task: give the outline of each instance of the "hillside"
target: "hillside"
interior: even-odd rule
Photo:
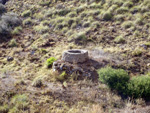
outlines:
[[[110,88],[105,84],[98,81],[98,75],[94,74],[91,78],[80,79],[83,77],[76,79],[71,76],[60,81],[55,77],[59,74],[53,72],[52,68],[47,68],[47,59],[53,57],[59,60],[61,59],[63,51],[70,49],[85,49],[89,51],[89,55],[97,62],[102,62],[103,65],[96,67],[93,61],[92,64],[96,73],[99,68],[110,66],[116,69],[122,69],[126,71],[130,77],[130,78],[144,75],[149,77],[150,59],[150,1],[148,0],[20,0],[10,0],[6,3],[5,7],[0,5],[1,16],[0,21],[0,82],[0,113],[46,113],[92,113],[115,112],[119,113],[134,112],[141,113],[150,111],[149,102],[150,101],[143,98],[132,99],[132,97],[127,97]],[[150,83],[144,82],[149,88]],[[5,18],[9,16],[9,19]]]

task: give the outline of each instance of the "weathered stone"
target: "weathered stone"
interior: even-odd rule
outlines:
[[[73,63],[81,63],[86,61],[87,59],[88,61],[88,52],[89,51],[85,50],[80,49],[82,50],[78,49],[72,49],[74,50],[69,50],[64,52],[62,58],[63,61]]]
[[[0,3],[4,5],[8,0],[0,0]]]
[[[13,61],[15,59],[12,57],[8,56],[7,59],[7,61]]]

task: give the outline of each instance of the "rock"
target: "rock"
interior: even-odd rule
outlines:
[[[73,63],[82,63],[86,61],[87,59],[88,61],[88,52],[89,51],[85,50],[80,49],[82,50],[78,49],[72,49],[74,50],[69,50],[64,52],[62,58],[63,61]]]
[[[13,61],[15,59],[12,57],[8,56],[7,59],[7,61]]]
[[[4,5],[5,5],[8,0],[0,0],[0,3]]]

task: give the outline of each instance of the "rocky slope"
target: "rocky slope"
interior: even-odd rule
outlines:
[[[21,112],[41,113],[50,112],[55,113],[59,112],[62,113],[71,112],[84,113],[93,112],[97,113],[104,112],[134,112],[141,113],[149,111],[149,103],[141,99],[134,100],[128,99],[123,100],[117,93],[108,89],[108,87],[101,83],[87,79],[77,81],[72,78],[63,82],[59,82],[54,78],[57,74],[46,68],[46,60],[52,56],[60,60],[63,51],[69,49],[83,48],[90,51],[90,55],[99,61],[103,60],[108,64],[116,68],[122,68],[129,72],[130,76],[138,76],[142,74],[149,74],[149,67],[150,59],[149,61],[150,33],[149,24],[150,8],[150,4],[149,0],[73,0],[58,1],[48,0],[9,0],[6,5],[8,12],[13,12],[19,15],[23,20],[22,25],[11,31],[10,38],[5,37],[7,39],[5,42],[1,41],[0,46],[0,112],[20,113]]]

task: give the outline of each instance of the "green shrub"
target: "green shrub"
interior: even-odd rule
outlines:
[[[32,23],[32,21],[30,17],[28,18],[23,21],[23,25],[31,25]]]
[[[121,26],[126,29],[131,28],[129,27],[133,26],[133,22],[131,21],[125,21],[124,24],[123,22]]]
[[[50,0],[46,1],[41,1],[39,4],[39,5],[44,6],[49,6],[51,2]]]
[[[20,26],[18,27],[16,27],[12,32],[12,34],[16,35],[20,34],[21,30],[22,32],[22,27]]]
[[[47,59],[47,67],[50,68],[52,66],[53,62],[57,60],[57,59],[53,57],[49,57],[51,58]]]
[[[129,8],[128,10],[128,7],[121,7],[116,10],[117,14],[122,14],[126,12],[128,12]]]
[[[105,12],[102,14],[102,19],[107,21],[111,20],[113,16],[111,12],[109,11]]]
[[[60,9],[62,10],[58,10],[57,13],[59,16],[63,16],[67,15],[70,11],[70,9]]]
[[[12,109],[8,112],[13,113],[17,113],[14,111],[19,111],[27,109],[29,104],[29,100],[27,96],[24,94],[20,95],[16,95],[12,98],[10,102],[12,107]]]
[[[100,68],[102,69],[98,70],[99,78],[100,81],[108,85],[111,89],[115,89],[116,90],[120,93],[124,93],[123,90],[124,92],[127,86],[127,82],[128,82],[130,78],[128,74],[125,70],[121,69],[114,69],[110,67],[105,67],[107,68]]]
[[[41,34],[47,33],[49,31],[49,27],[47,26],[45,26],[41,24],[36,26],[35,25],[34,30],[40,33]]]
[[[82,43],[86,41],[87,39],[86,32],[80,32],[76,34],[74,34],[73,38],[74,36],[75,42],[76,43]]]
[[[10,40],[10,42],[8,44],[9,47],[14,47],[18,46],[18,44],[15,39],[14,39]]]
[[[73,17],[77,16],[77,14],[74,10],[74,12],[70,12],[68,15],[69,17]]]
[[[113,40],[117,43],[124,43],[125,41],[124,37],[121,35],[119,36],[118,36]]]
[[[8,105],[2,105],[4,106],[0,106],[0,113],[8,113],[9,109]]]
[[[132,78],[128,84],[128,95],[133,97],[136,98],[142,98],[140,97],[145,98],[147,98],[145,99],[150,98],[150,76],[146,75],[147,76],[142,75],[144,76],[137,76]]]
[[[26,17],[32,16],[31,15],[31,11],[30,10],[26,10],[21,14],[21,16]]]
[[[90,25],[90,21],[87,21],[83,23],[83,27],[89,27]]]
[[[37,77],[33,80],[32,85],[32,86],[37,87],[41,87],[43,85],[42,80],[44,78],[40,77]]]

